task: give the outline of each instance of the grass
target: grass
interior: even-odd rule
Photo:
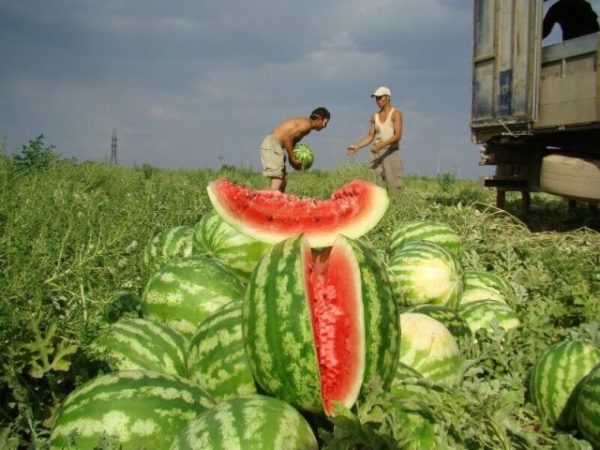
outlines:
[[[50,418],[60,401],[77,385],[94,376],[98,369],[87,357],[86,346],[108,322],[120,291],[141,294],[151,272],[142,262],[144,246],[158,232],[180,225],[194,225],[211,207],[205,190],[207,182],[221,176],[259,189],[267,184],[260,174],[228,167],[221,171],[204,170],[168,171],[146,166],[135,168],[112,167],[101,164],[66,162],[29,170],[17,170],[0,154],[0,341],[5,349],[0,355],[0,393],[5,400],[0,407],[0,448],[44,444]],[[562,200],[543,194],[533,194],[530,215],[524,217],[517,194],[507,194],[507,211],[497,209],[494,205],[494,192],[483,189],[477,183],[445,175],[437,178],[407,177],[406,190],[392,197],[387,215],[367,237],[376,248],[384,251],[390,232],[402,222],[424,219],[442,221],[453,227],[464,241],[463,266],[494,272],[510,281],[517,294],[514,306],[525,324],[522,331],[502,342],[495,337],[482,338],[478,352],[487,356],[460,393],[453,393],[456,403],[453,410],[440,406],[448,397],[432,397],[440,412],[438,420],[470,437],[468,448],[478,448],[477,435],[491,447],[513,445],[523,436],[541,448],[569,438],[543,427],[525,400],[525,380],[532,363],[550,343],[569,337],[582,337],[600,344],[599,322],[600,312],[600,235],[596,230],[597,221],[584,207],[571,214]],[[372,172],[357,163],[330,170],[291,174],[287,191],[300,196],[327,198],[332,191],[354,178],[372,179]],[[377,430],[399,439],[398,430],[382,419]],[[356,419],[355,432],[373,410],[365,406]],[[334,428],[327,448],[334,448],[342,428]],[[484,421],[477,424],[469,414]]]

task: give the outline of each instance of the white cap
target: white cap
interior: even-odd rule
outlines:
[[[387,87],[383,86],[379,86],[371,95],[371,97],[377,97],[386,95],[387,96],[391,97],[391,90]]]

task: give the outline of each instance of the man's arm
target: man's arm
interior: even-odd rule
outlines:
[[[375,125],[373,116],[372,115],[370,122],[369,132],[354,145],[349,145],[346,151],[348,155],[352,155],[365,146],[372,142],[375,136]]]

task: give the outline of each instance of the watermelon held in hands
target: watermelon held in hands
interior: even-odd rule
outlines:
[[[314,155],[312,149],[308,144],[299,143],[294,146],[293,152],[294,156],[300,161],[301,165],[301,170],[308,170],[313,164],[314,159]]]
[[[337,402],[348,408],[353,406],[362,390],[372,381],[378,381],[384,388],[391,383],[396,368],[400,338],[399,316],[383,264],[375,254],[361,242],[348,239],[340,235],[331,249],[321,251],[311,250],[306,239],[301,236],[288,239],[274,247],[262,257],[251,277],[244,301],[242,327],[248,361],[256,382],[267,394],[281,399],[300,409],[311,412],[333,414]]]
[[[222,218],[243,234],[266,243],[275,244],[295,235],[304,234],[309,245],[314,248],[330,247],[339,233],[353,239],[357,238],[365,234],[378,224],[387,210],[389,200],[387,190],[372,183],[360,180],[354,180],[333,193],[329,200],[319,200],[311,198],[302,198],[272,190],[255,190],[232,183],[222,178],[209,183],[207,190],[212,205]]]

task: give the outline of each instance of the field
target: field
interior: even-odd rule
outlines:
[[[142,262],[145,245],[156,233],[180,225],[195,225],[211,208],[205,188],[209,181],[222,176],[258,189],[266,185],[260,174],[229,167],[219,170],[162,170],[147,166],[132,168],[65,161],[23,167],[0,153],[0,337],[3,349],[0,356],[0,449],[44,447],[52,414],[68,393],[103,370],[90,355],[89,344],[109,323],[120,317],[138,317],[136,301],[153,272]],[[445,174],[438,177],[408,177],[405,191],[393,198],[384,219],[366,236],[375,248],[384,250],[391,231],[404,222],[425,219],[446,223],[458,232],[464,247],[461,264],[472,269],[491,271],[508,280],[515,292],[513,305],[523,326],[509,334],[498,330],[477,335],[477,344],[468,350],[464,380],[460,387],[428,386],[438,394],[411,400],[414,408],[426,411],[444,431],[440,439],[452,438],[457,448],[591,448],[576,434],[562,433],[543,423],[528,398],[527,383],[533,365],[548,346],[567,338],[581,338],[600,346],[600,237],[597,220],[584,206],[569,214],[563,199],[533,193],[530,215],[523,217],[518,194],[507,194],[507,212],[494,208],[494,194],[475,183]],[[396,405],[388,392],[378,392],[332,424],[318,424],[323,449],[400,448],[408,432],[394,412]],[[300,196],[327,198],[332,191],[355,178],[372,179],[371,171],[360,165],[349,165],[329,171],[312,170],[291,175],[287,191]]]

